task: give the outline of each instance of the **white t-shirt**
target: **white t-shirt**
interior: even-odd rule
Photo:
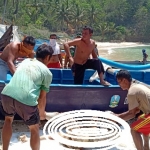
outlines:
[[[49,45],[53,48],[54,51],[53,55],[57,55],[61,53],[59,44],[57,42],[55,46],[52,46],[49,41]]]

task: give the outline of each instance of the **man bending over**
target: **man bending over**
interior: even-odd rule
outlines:
[[[33,58],[34,56],[34,52],[33,47],[34,49],[35,43],[36,43],[34,38],[32,36],[28,36],[21,42],[12,42],[6,46],[4,50],[3,50],[1,55],[0,56],[0,80],[4,80],[5,82],[6,78],[8,71],[10,71],[13,75],[16,70],[15,64],[14,64],[16,60],[20,57],[26,57]]]
[[[48,64],[53,53],[53,51],[52,47],[45,44],[44,46],[44,44],[37,48],[36,55],[36,59],[26,58],[18,67],[9,83],[5,86],[1,94],[1,99],[0,108],[2,112],[5,116],[5,120],[4,125],[2,131],[2,138],[3,150],[8,150],[10,140],[12,133],[12,124],[14,117],[16,113],[22,118],[27,126],[28,126],[31,133],[31,137],[30,144],[32,150],[38,150],[40,149],[39,128],[39,121],[42,120],[46,119],[45,109],[46,101],[46,94],[49,90],[49,86],[51,83],[52,79],[52,75],[46,65]]]

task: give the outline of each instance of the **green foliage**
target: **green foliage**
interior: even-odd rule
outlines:
[[[118,40],[123,41],[130,38],[131,42],[133,38],[138,39],[138,41],[142,41],[145,39],[149,39],[146,41],[150,41],[149,34],[150,36],[150,0],[104,0],[6,0],[2,0],[0,3],[0,14],[1,20],[5,19],[5,22],[12,23],[20,27],[18,28],[26,34],[30,34],[38,38],[48,38],[50,32],[62,32],[66,33],[70,36],[72,36],[80,31],[83,26],[88,25],[94,28],[94,38],[101,41],[105,41]],[[5,2],[7,3],[5,8]]]

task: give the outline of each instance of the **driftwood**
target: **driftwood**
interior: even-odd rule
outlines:
[[[2,51],[10,42],[10,41],[13,36],[13,25],[10,25],[10,26],[0,39],[0,51]]]

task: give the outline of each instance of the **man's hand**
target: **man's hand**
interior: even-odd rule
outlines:
[[[40,120],[45,120],[46,118],[46,112],[44,111],[40,111],[40,108],[39,111]]]
[[[74,60],[72,56],[69,57],[70,65],[72,66],[74,64]]]

